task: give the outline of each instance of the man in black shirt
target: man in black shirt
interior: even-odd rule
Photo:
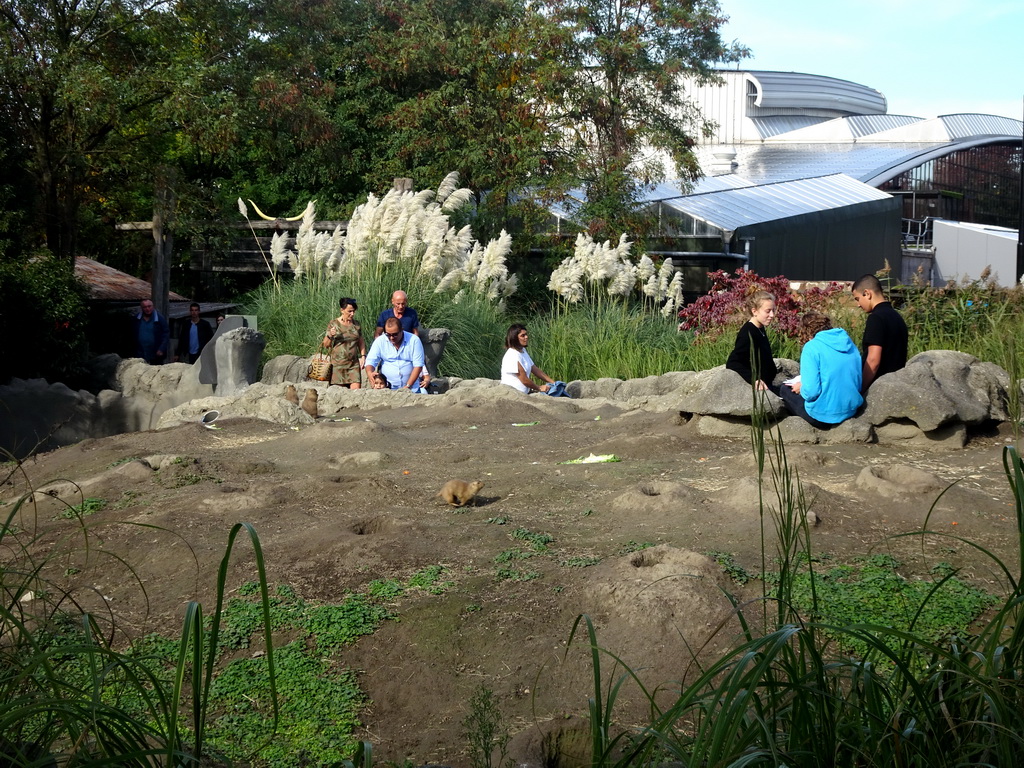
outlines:
[[[882,375],[901,369],[905,366],[908,352],[908,329],[902,317],[885,298],[880,281],[872,274],[861,276],[853,285],[852,290],[854,298],[860,308],[868,313],[862,344],[863,361],[862,384],[862,393],[867,391],[872,382]]]
[[[209,323],[200,316],[201,309],[199,303],[191,303],[190,308],[190,317],[189,322],[185,324],[180,336],[175,361],[185,362],[193,365],[198,359],[201,351],[212,338],[213,330]]]

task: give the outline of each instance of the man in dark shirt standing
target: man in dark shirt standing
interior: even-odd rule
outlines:
[[[908,351],[908,330],[904,320],[886,299],[880,282],[876,276],[868,274],[854,282],[852,289],[853,296],[859,307],[868,313],[862,344],[863,361],[862,384],[862,393],[867,391],[872,382],[881,376],[903,368],[906,364]]]
[[[197,361],[202,350],[211,339],[213,334],[213,330],[209,323],[200,317],[201,308],[198,303],[193,302],[190,306],[190,316],[189,321],[181,332],[177,349],[175,360],[192,364]]]
[[[401,290],[396,290],[392,296],[392,307],[381,312],[378,318],[374,335],[375,340],[383,333],[386,320],[393,317],[399,320],[403,330],[419,337],[419,323],[416,310],[408,306],[407,293]]]

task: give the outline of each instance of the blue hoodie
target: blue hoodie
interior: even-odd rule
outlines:
[[[855,345],[845,330],[837,327],[818,333],[804,345],[800,360],[801,390],[807,413],[815,419],[828,424],[837,424],[851,417],[864,402],[860,392],[862,380],[862,360]]]

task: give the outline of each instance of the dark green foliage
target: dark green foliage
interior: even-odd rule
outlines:
[[[51,0],[6,0],[0,20],[0,106],[12,139],[0,149],[10,162],[0,186],[16,183],[31,245],[45,243],[61,260],[92,253],[137,273],[146,271],[146,241],[131,235],[112,237],[109,223],[151,218],[156,175],[171,179],[177,207],[170,223],[183,257],[186,243],[225,248],[234,237],[228,229],[199,222],[224,219],[237,197],[252,198],[268,215],[292,216],[314,197],[327,217],[344,219],[356,198],[404,176],[421,183],[455,170],[478,193],[474,225],[488,239],[502,228],[523,232],[522,253],[537,244],[531,233],[547,228],[546,203],[572,189],[587,187],[596,230],[644,223],[633,209],[636,186],[659,175],[640,152],[646,145],[666,149],[686,179],[693,175],[692,146],[703,123],[683,101],[676,76],[684,72],[707,73],[710,64],[732,53],[717,37],[723,18],[712,3],[642,3],[618,9],[606,1],[410,0],[287,2],[283,0],[183,0],[172,5],[102,0],[83,5]]]
[[[3,352],[0,356],[0,383],[5,383],[12,377],[29,378],[42,377],[51,380],[65,380],[72,378],[86,358],[85,336],[87,290],[75,276],[71,264],[42,253],[33,258],[0,258],[0,337],[3,341]]]

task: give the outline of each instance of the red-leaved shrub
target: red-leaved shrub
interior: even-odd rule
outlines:
[[[783,276],[763,277],[751,271],[738,270],[733,274],[719,270],[708,274],[712,281],[712,286],[709,292],[681,310],[678,314],[680,321],[679,330],[692,330],[698,337],[704,334],[716,335],[729,326],[734,327],[749,319],[749,313],[745,306],[746,297],[759,290],[764,290],[776,295],[776,319],[772,327],[788,337],[796,338],[799,318],[802,313],[811,310],[827,312],[831,297],[843,290],[843,286],[833,281],[825,288],[813,287],[797,292],[791,291],[789,280]]]

